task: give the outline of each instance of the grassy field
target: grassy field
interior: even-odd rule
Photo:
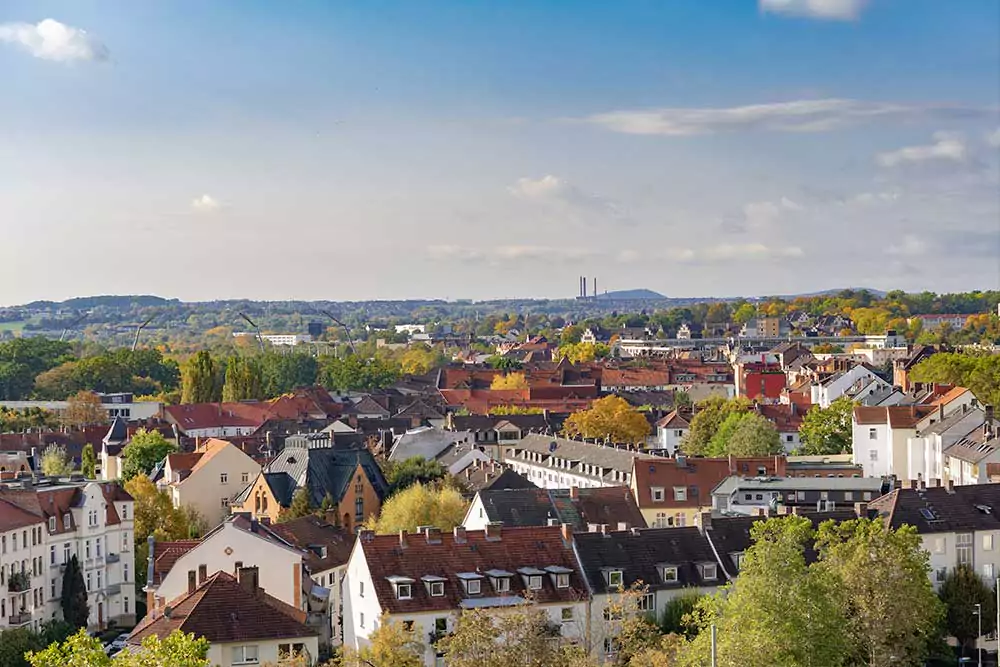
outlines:
[[[25,324],[28,322],[24,321],[18,321],[16,322],[0,322],[0,331],[10,331],[14,333],[21,333]]]

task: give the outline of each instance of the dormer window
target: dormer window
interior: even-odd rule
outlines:
[[[714,563],[703,563],[699,565],[699,569],[702,579],[706,581],[717,580],[717,565]]]
[[[480,573],[468,572],[466,573],[459,573],[456,575],[465,588],[465,594],[470,597],[478,596],[481,595],[482,589],[482,581],[483,577]]]
[[[608,585],[611,587],[621,587],[623,584],[623,570],[609,570],[607,574],[608,580]]]
[[[569,588],[569,574],[557,574],[556,577],[556,588]]]
[[[71,516],[68,512],[63,515],[63,521],[64,529],[69,529],[71,526]]]
[[[55,532],[56,530],[56,519],[53,515],[53,517],[49,517],[48,522],[48,528],[50,532]]]
[[[545,572],[549,574],[552,580],[554,586],[558,589],[565,589],[570,587],[570,575],[574,570],[565,567],[552,565],[545,568]]]
[[[744,553],[742,552],[732,553],[732,559],[738,571],[742,569],[742,564],[744,560]]]
[[[674,584],[678,582],[678,567],[670,565],[665,565],[660,568],[661,575],[664,583],[669,584]]]
[[[491,583],[496,593],[508,593],[511,589],[511,584],[510,580],[513,576],[513,573],[498,569],[494,569],[486,572],[485,574],[491,579]]]
[[[396,595],[396,598],[400,600],[407,600],[412,599],[412,585],[415,581],[409,577],[399,576],[391,576],[386,578],[393,587]]]
[[[663,502],[664,498],[665,489],[662,487],[652,487],[651,492],[652,502]]]
[[[421,578],[424,583],[429,595],[432,597],[443,597],[444,595],[445,578],[434,575],[427,575]]]

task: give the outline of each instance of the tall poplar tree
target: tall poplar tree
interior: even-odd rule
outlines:
[[[222,390],[219,380],[219,372],[214,360],[208,350],[202,350],[187,361],[182,370],[182,403],[197,403],[216,402],[221,400]]]

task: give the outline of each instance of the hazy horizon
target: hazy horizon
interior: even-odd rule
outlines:
[[[675,298],[809,293],[852,284],[887,290],[954,292],[1000,287],[1000,7],[994,0],[739,0],[651,3],[638,0],[512,3],[385,2],[378,5],[309,1],[287,4],[247,1],[149,3],[9,0],[0,7],[0,72],[7,94],[0,98],[0,303],[13,305],[93,294],[157,294],[184,300],[301,300],[573,298],[579,275],[597,276],[601,292],[645,288]]]

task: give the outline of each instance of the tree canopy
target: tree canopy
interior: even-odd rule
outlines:
[[[383,471],[390,488],[390,495],[406,489],[417,483],[426,484],[445,479],[448,475],[448,471],[442,464],[435,460],[431,460],[419,456],[408,458],[400,462],[386,461],[383,465]]]
[[[916,365],[911,372],[911,379],[916,382],[931,382],[953,384],[969,388],[984,405],[1000,405],[1000,354],[977,354],[940,352],[925,359]]]
[[[524,372],[512,372],[514,371],[495,375],[491,381],[490,390],[516,390],[528,388],[528,383]]]
[[[650,431],[649,423],[644,415],[634,409],[621,397],[612,395],[595,400],[590,409],[571,414],[565,421],[564,428],[566,435],[573,437],[577,436],[592,439],[608,440],[613,443],[631,443],[636,444],[644,442]]]
[[[683,452],[690,455],[710,455],[713,448],[712,440],[716,435],[725,420],[732,414],[745,414],[750,407],[750,401],[744,398],[730,399],[714,396],[698,402],[688,433],[682,441],[680,446]],[[734,419],[730,427],[735,428],[737,418]]]
[[[193,634],[185,634],[177,629],[164,639],[152,635],[143,640],[141,651],[124,651],[113,657],[106,655],[100,639],[88,635],[83,629],[60,643],[54,643],[43,650],[25,656],[32,667],[210,667],[206,657],[210,643],[204,638],[195,638]]]
[[[62,415],[62,421],[66,425],[78,428],[93,425],[107,424],[108,414],[98,396],[91,391],[81,390],[68,398],[67,406]]]
[[[938,594],[946,610],[946,626],[949,633],[956,638],[963,649],[971,648],[979,635],[980,621],[983,635],[990,634],[996,627],[996,594],[970,566],[962,564],[951,570],[947,575],[939,590]],[[982,613],[982,620],[977,616]]]
[[[446,530],[450,530],[463,521],[468,504],[459,491],[448,486],[426,485],[419,482],[385,500],[377,519],[369,519],[368,526],[380,534],[389,534],[404,530],[414,533],[419,526],[433,526]]]
[[[194,403],[217,402],[221,400],[222,394],[222,385],[220,370],[211,354],[208,350],[200,350],[185,363],[182,369],[182,386],[181,403]]]
[[[800,453],[808,455],[829,455],[840,454],[851,451],[852,443],[852,418],[854,403],[850,397],[842,396],[833,401],[828,408],[824,408],[814,405],[805,415],[799,432],[802,444]]]
[[[44,450],[41,461],[41,468],[44,474],[50,476],[62,476],[71,474],[74,470],[73,464],[67,454],[65,447],[58,444],[53,443]]]
[[[121,454],[122,462],[121,478],[127,481],[139,474],[149,475],[154,467],[169,454],[177,450],[176,444],[166,438],[158,431],[149,431],[141,427],[135,433],[123,449]]]

